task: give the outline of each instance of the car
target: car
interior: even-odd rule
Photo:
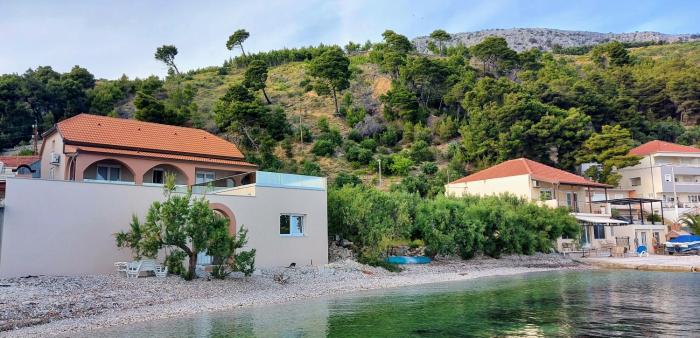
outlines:
[[[677,254],[684,254],[691,253],[700,254],[700,236],[694,235],[683,235],[675,238],[671,240],[666,242],[666,250],[670,255]]]

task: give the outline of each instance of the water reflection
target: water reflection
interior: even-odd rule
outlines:
[[[530,274],[521,276],[429,285],[397,289],[372,291],[332,298],[324,298],[286,304],[255,307],[221,313],[203,314],[188,318],[150,322],[84,334],[123,337],[330,337],[435,337],[512,336],[532,337],[543,336],[648,336],[666,335],[693,336],[700,332],[700,297],[695,295],[700,286],[700,275],[689,273],[662,273],[627,271],[585,271]]]

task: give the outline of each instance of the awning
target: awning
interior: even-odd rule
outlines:
[[[596,224],[622,225],[627,225],[628,222],[607,217],[603,216],[581,215],[574,215],[577,220],[589,223]]]

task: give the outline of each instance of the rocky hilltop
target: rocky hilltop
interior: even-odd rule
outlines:
[[[514,28],[510,29],[492,29],[473,32],[454,33],[448,45],[462,44],[468,46],[477,44],[488,36],[499,36],[505,38],[511,48],[517,51],[522,51],[534,48],[550,51],[557,45],[566,48],[593,45],[615,40],[623,42],[663,42],[668,43],[700,40],[700,34],[681,34],[677,35],[654,32],[608,33],[581,31],[574,31],[540,28]],[[413,41],[420,53],[429,53],[427,48],[430,36],[416,37]]]

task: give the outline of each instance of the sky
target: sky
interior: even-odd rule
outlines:
[[[426,35],[439,27],[451,33],[497,28],[522,28],[535,27],[606,32],[658,31],[664,33],[700,33],[700,1],[648,1],[644,0],[566,1],[515,0],[463,1],[436,0],[430,1],[374,0],[214,1],[103,0],[83,1],[20,1],[0,0],[0,73],[22,73],[30,68],[48,64],[61,73],[76,65],[84,66],[98,78],[115,79],[125,74],[131,77],[164,76],[168,69],[152,57],[156,48],[164,44],[173,44],[180,50],[175,60],[181,71],[222,64],[223,60],[241,51],[230,52],[224,47],[228,36],[237,29],[244,28],[252,34],[243,47],[252,52],[320,44],[345,44],[349,42],[380,41],[383,30],[391,29],[410,38]]]

